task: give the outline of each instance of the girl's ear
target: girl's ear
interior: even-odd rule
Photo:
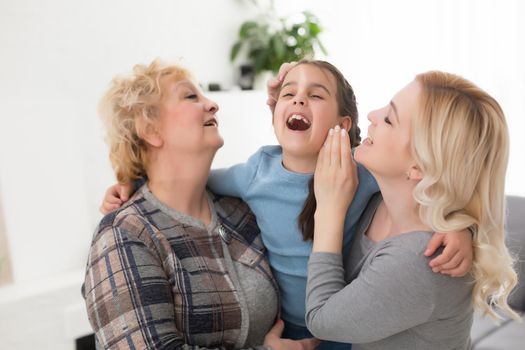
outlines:
[[[344,128],[347,132],[352,126],[352,121],[350,117],[349,116],[346,116],[342,117],[339,124],[341,128]]]
[[[146,118],[141,118],[137,125],[137,130],[139,137],[143,139],[147,143],[151,146],[157,148],[163,146],[163,140],[161,135],[158,131],[157,125],[151,121],[144,119]]]

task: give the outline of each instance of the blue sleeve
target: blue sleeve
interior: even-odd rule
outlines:
[[[247,162],[238,164],[231,167],[212,170],[208,179],[207,185],[211,191],[217,194],[238,197],[244,199],[251,184],[257,172],[261,157],[261,150],[259,150],[249,158]]]

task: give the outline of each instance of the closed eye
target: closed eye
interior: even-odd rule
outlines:
[[[197,97],[197,95],[195,94],[189,94],[188,96],[187,94],[185,98],[188,99],[196,99]]]
[[[312,98],[319,99],[323,99],[323,97],[319,95],[311,95]]]
[[[388,125],[392,125],[392,124],[388,116],[387,115],[384,119],[385,123],[390,124]]]
[[[286,93],[281,96],[283,97],[293,97],[293,94],[291,93]]]

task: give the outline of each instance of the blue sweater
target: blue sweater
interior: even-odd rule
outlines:
[[[308,261],[312,248],[312,242],[303,240],[298,224],[298,218],[308,194],[308,183],[313,174],[300,174],[286,170],[282,164],[282,150],[280,146],[264,146],[249,158],[247,162],[224,169],[212,170],[208,184],[211,190],[219,194],[240,197],[248,204],[256,216],[264,244],[267,248],[269,261],[280,288],[282,299],[282,319],[297,325],[305,326],[305,297]],[[363,166],[358,165],[359,185],[346,217],[344,240],[344,252],[348,252],[351,238],[355,232],[356,224],[372,195],[379,190],[374,178]]]

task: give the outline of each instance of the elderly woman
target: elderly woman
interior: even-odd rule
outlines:
[[[205,187],[214,155],[223,144],[218,128],[216,113],[219,107],[203,95],[184,68],[155,61],[148,66],[136,65],[130,77],[116,77],[102,101],[100,109],[106,128],[111,160],[117,180],[121,183],[129,183],[146,176],[148,180],[120,209],[105,216],[96,230],[89,254],[84,290],[89,319],[95,332],[98,347],[106,349],[204,349],[279,348],[300,349],[313,347],[315,343],[301,342],[279,339],[283,321],[276,321],[278,309],[278,288],[269,267],[254,216],[243,202],[238,199],[219,197],[207,192]]]
[[[355,152],[355,160],[365,166],[377,179],[381,192],[372,198],[362,216],[347,260],[343,262],[341,254],[344,215],[355,191],[355,167],[352,161],[347,133],[332,130],[318,161],[315,176],[315,194],[318,202],[316,214],[313,251],[309,263],[306,309],[306,325],[317,338],[354,343],[354,349],[469,349],[473,306],[495,317],[494,307],[516,318],[507,303],[507,297],[516,283],[516,275],[512,268],[512,260],[504,244],[504,184],[508,153],[508,135],[503,111],[494,99],[469,81],[455,75],[439,72],[430,72],[419,75],[384,107],[369,114],[370,125],[367,139]],[[472,230],[475,255],[471,276],[458,278],[432,273],[423,254],[432,232],[458,230],[469,226]]]

